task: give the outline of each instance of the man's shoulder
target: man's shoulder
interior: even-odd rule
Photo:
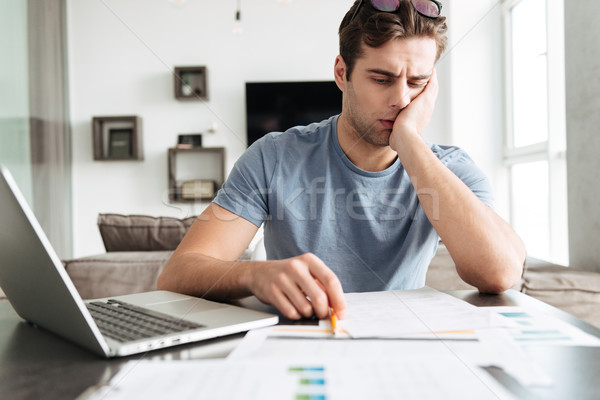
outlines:
[[[301,126],[295,126],[290,128],[283,132],[271,132],[267,134],[257,142],[264,142],[260,145],[267,146],[275,146],[279,147],[298,146],[316,144],[323,142],[333,130],[334,125],[337,120],[337,116],[333,116],[325,120]],[[270,141],[270,145],[266,143]]]
[[[473,161],[466,151],[458,146],[436,144],[428,143],[433,153],[445,164],[457,162],[462,163],[473,163]]]
[[[330,147],[326,145],[335,129],[336,115],[326,120],[304,126],[295,126],[283,132],[269,132],[252,144],[241,156],[236,163],[237,167],[255,170],[264,169],[272,171],[279,165],[291,162],[297,165],[308,160],[310,155],[317,155],[316,159],[326,158],[324,152],[328,152]]]

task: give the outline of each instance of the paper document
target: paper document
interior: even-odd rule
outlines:
[[[437,363],[394,361],[347,361],[324,360],[311,362],[288,360],[284,361],[270,360],[238,361],[212,360],[163,362],[141,361],[131,361],[110,381],[109,385],[99,389],[87,398],[93,400],[119,400],[167,398],[182,399],[240,400],[299,399],[322,400],[375,399],[381,400],[392,399],[419,400],[457,398],[462,400],[511,399],[515,398],[483,370],[464,364],[452,357],[442,357]]]
[[[354,338],[399,338],[421,334],[429,335],[455,333],[472,333],[472,331],[502,325],[495,320],[492,313],[483,308],[476,307],[452,296],[427,287],[415,290],[393,291],[345,294],[348,307],[345,320],[339,321],[339,326],[345,330]]]
[[[508,319],[513,323],[510,326],[505,328],[510,337],[520,345],[546,345],[569,346],[590,346],[595,347],[600,346],[600,339],[583,331],[580,329],[561,320],[534,309],[521,307],[489,307],[488,310]]]
[[[426,363],[437,364],[441,359],[452,357],[461,363],[483,367],[494,366],[502,369],[524,386],[550,386],[553,382],[536,364],[532,362],[522,349],[512,341],[502,329],[491,329],[477,332],[476,340],[416,340],[394,339],[353,339],[347,336],[324,335],[325,330],[301,326],[274,326],[248,332],[242,342],[228,357],[229,360],[264,360],[268,359],[282,361],[290,359],[310,361],[318,358],[352,362],[362,361],[369,362],[393,361],[400,360],[407,365],[414,363],[419,364]],[[453,371],[446,371],[446,376],[451,379]]]

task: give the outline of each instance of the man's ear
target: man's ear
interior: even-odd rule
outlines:
[[[335,60],[334,69],[334,75],[336,83],[339,89],[343,92],[345,92],[347,66],[341,55],[338,55]]]

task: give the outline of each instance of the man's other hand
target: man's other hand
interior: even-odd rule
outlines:
[[[343,319],[345,315],[346,303],[340,281],[334,273],[315,254],[307,253],[300,256],[282,260],[256,264],[248,273],[248,288],[257,298],[266,303],[274,306],[286,317],[292,319],[298,319],[315,315],[320,319],[328,317],[330,308],[334,308],[337,317]]]

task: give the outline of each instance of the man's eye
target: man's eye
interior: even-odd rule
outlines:
[[[389,79],[381,78],[374,78],[375,83],[376,83],[380,85],[386,85],[390,83],[390,81]]]
[[[424,88],[427,84],[427,82],[419,81],[415,82],[408,82],[408,84],[410,87],[417,88]]]

